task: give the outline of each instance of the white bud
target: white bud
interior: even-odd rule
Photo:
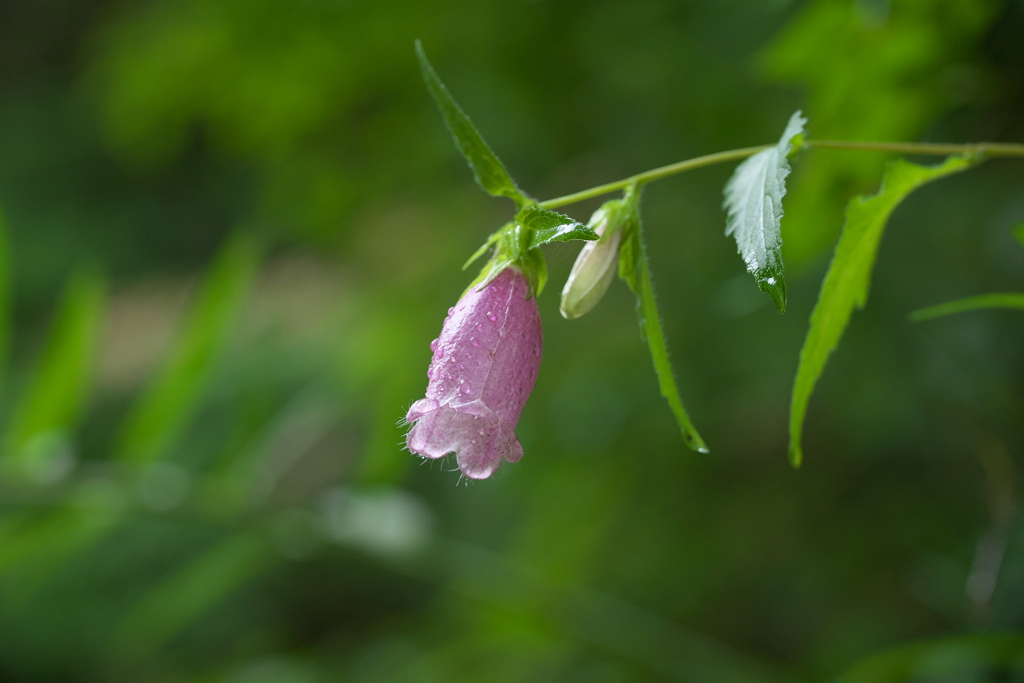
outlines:
[[[567,319],[575,319],[590,311],[600,300],[607,290],[617,271],[619,249],[622,237],[619,206],[620,202],[609,202],[600,208],[591,218],[590,226],[602,237],[598,240],[587,242],[578,256],[562,291],[560,313]]]

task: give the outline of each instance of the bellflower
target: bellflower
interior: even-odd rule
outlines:
[[[485,286],[471,289],[449,312],[439,337],[431,343],[433,358],[427,373],[429,381],[425,397],[412,405],[405,419],[413,425],[407,436],[409,451],[427,458],[439,458],[455,451],[461,473],[474,480],[490,477],[504,459],[514,463],[522,457],[523,449],[514,432],[521,412],[535,384],[541,359],[542,334],[539,310],[527,279],[519,269],[513,266],[507,268]]]

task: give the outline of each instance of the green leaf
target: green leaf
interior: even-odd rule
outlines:
[[[909,317],[912,322],[919,322],[944,316],[955,313],[985,309],[1013,309],[1024,310],[1024,293],[993,293],[955,300],[912,311]]]
[[[485,242],[462,266],[462,270],[465,270],[477,260],[502,237],[503,231],[507,229],[508,225],[507,224],[494,233],[491,234]]]
[[[133,410],[122,429],[115,452],[117,459],[143,462],[156,461],[185,426],[195,409],[221,350],[225,343],[236,315],[244,302],[259,260],[259,249],[250,238],[239,234],[227,244],[210,270],[194,305],[166,363]]]
[[[1024,223],[1020,223],[1015,226],[1014,231],[1014,237],[1023,248],[1024,246]]]
[[[529,231],[529,248],[534,248],[554,242],[561,242],[575,240],[595,240],[599,237],[593,229],[580,223],[568,216],[534,205],[530,205],[520,210],[514,220]]]
[[[802,462],[801,432],[809,398],[830,354],[838,344],[854,309],[861,309],[866,304],[871,274],[877,251],[887,220],[899,203],[913,190],[928,182],[965,169],[977,161],[973,157],[951,157],[938,166],[927,167],[900,160],[888,164],[879,193],[869,197],[857,196],[847,206],[845,224],[810,320],[810,326],[801,353],[792,396],[790,422],[790,458],[795,467]]]
[[[518,264],[529,282],[534,296],[539,296],[547,283],[548,277],[547,267],[545,258],[543,254],[539,249],[533,248],[524,253]]]
[[[5,444],[5,456],[20,469],[46,479],[49,466],[56,464],[54,458],[66,453],[65,440],[80,418],[84,408],[92,375],[96,364],[96,354],[103,316],[104,284],[94,271],[80,271],[69,282],[42,355],[14,409]]]
[[[415,47],[423,76],[429,91],[460,151],[469,164],[477,182],[485,191],[494,196],[505,196],[514,200],[519,207],[524,205],[530,200],[517,186],[502,163],[487,144],[468,117],[460,108],[434,70],[427,58],[420,42],[416,40]]]
[[[803,139],[803,128],[807,121],[798,110],[791,117],[777,145],[752,156],[739,165],[725,187],[723,208],[727,210],[727,225],[725,234],[734,236],[740,254],[746,264],[748,272],[753,274],[761,290],[770,296],[780,312],[784,312],[786,305],[786,291],[782,258],[781,219],[783,215],[782,200],[786,192],[785,181],[790,172],[788,159],[791,151],[798,149]]]
[[[629,214],[623,229],[623,243],[620,251],[619,274],[637,297],[637,311],[642,334],[648,345],[662,396],[666,399],[679,425],[684,441],[690,449],[707,454],[708,448],[690,420],[681,399],[672,368],[656,302],[639,212],[639,190],[633,189],[627,193],[627,210]]]

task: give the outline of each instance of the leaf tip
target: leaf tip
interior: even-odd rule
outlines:
[[[688,429],[684,427],[683,430],[683,434],[684,442],[688,448],[696,452],[704,454],[709,454],[710,450],[697,432],[691,428]]]
[[[799,444],[791,444],[789,452],[789,459],[791,466],[795,469],[801,469],[803,457],[802,449]]]
[[[762,290],[769,295],[781,315],[785,313],[787,302],[787,296],[785,282],[781,275],[776,277],[769,277],[763,280],[759,283]]]

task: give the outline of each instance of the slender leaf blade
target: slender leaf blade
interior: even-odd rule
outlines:
[[[801,433],[809,398],[830,354],[836,347],[845,330],[854,309],[861,309],[866,304],[871,274],[880,241],[889,217],[902,200],[915,189],[926,183],[967,168],[976,162],[975,158],[955,156],[936,166],[927,167],[900,160],[894,161],[887,167],[878,193],[870,197],[858,196],[851,200],[847,207],[844,226],[810,320],[810,325],[801,353],[792,395],[790,421],[790,458],[795,467],[802,463]]]
[[[1024,223],[1018,223],[1014,228],[1014,236],[1018,243],[1024,248]]]
[[[252,239],[240,234],[229,241],[209,271],[202,288],[166,363],[134,408],[123,426],[115,452],[115,458],[140,463],[156,460],[184,427],[193,413],[238,312],[244,302],[259,261],[259,249]]]
[[[708,448],[692,423],[683,404],[672,368],[656,302],[646,247],[643,238],[637,199],[635,194],[628,203],[631,214],[625,226],[619,264],[619,274],[636,296],[637,300],[636,306],[642,335],[647,343],[662,395],[668,403],[680,428],[684,441],[689,448],[707,454]]]
[[[64,438],[76,425],[84,409],[94,369],[102,321],[105,287],[99,276],[91,270],[77,272],[69,282],[41,357],[14,409],[5,444],[5,455],[11,462],[44,476],[48,461],[55,455],[53,446],[59,446],[51,438]]]
[[[530,231],[528,248],[532,249],[549,243],[576,240],[595,240],[599,237],[593,229],[563,214],[534,205],[530,205],[524,208],[517,213],[515,220],[523,227]]]
[[[494,196],[505,196],[512,199],[520,206],[526,204],[528,199],[515,183],[502,163],[488,145],[469,118],[458,105],[429,62],[420,43],[417,39],[415,48],[423,76],[428,89],[460,151],[468,163],[478,184],[487,192]]]
[[[912,322],[920,322],[957,313],[971,311],[987,309],[1011,309],[1024,310],[1024,293],[991,293],[977,296],[964,298],[938,304],[913,311],[909,317]]]
[[[777,145],[752,156],[739,165],[725,187],[723,207],[727,212],[727,224],[725,234],[735,238],[739,253],[761,289],[770,296],[780,312],[784,312],[786,305],[786,291],[782,256],[781,219],[783,215],[782,200],[786,192],[785,181],[790,172],[789,155],[802,138],[807,120],[797,111],[791,117]]]

